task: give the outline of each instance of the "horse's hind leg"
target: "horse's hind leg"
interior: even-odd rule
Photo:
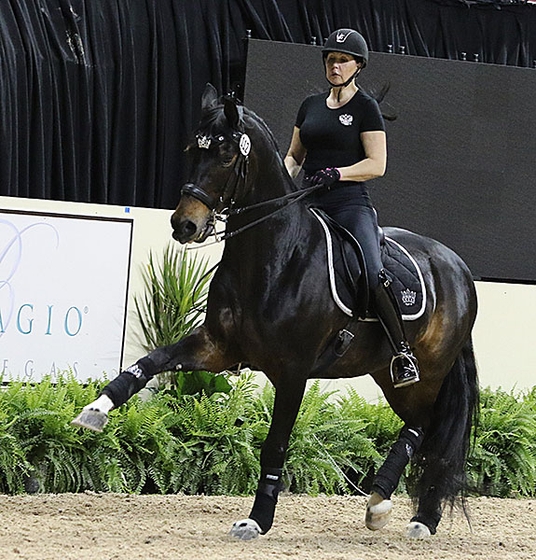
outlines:
[[[422,473],[416,487],[416,493],[418,500],[418,509],[407,528],[407,535],[412,538],[421,538],[436,533],[445,503],[453,503],[465,486],[465,470],[473,422],[478,414],[479,390],[477,374],[471,341],[469,340],[464,347],[444,381],[435,403],[432,419],[421,448],[416,457],[416,463]]]
[[[277,383],[271,426],[261,452],[261,474],[256,493],[254,504],[248,518],[234,523],[230,534],[243,540],[249,540],[267,532],[272,526],[279,493],[282,486],[282,471],[291,433],[305,392],[306,380],[284,378]]]
[[[118,408],[139,391],[157,374],[166,371],[180,370],[191,371],[205,369],[211,371],[220,371],[232,365],[212,341],[205,327],[199,327],[188,336],[174,344],[156,349],[122,372],[104,388],[98,398],[83,409],[80,415],[73,420],[71,424],[100,432],[106,424],[108,419],[108,413],[114,408]]]
[[[390,520],[392,507],[391,496],[398,485],[401,476],[405,468],[413,456],[419,449],[423,440],[424,434],[420,428],[413,428],[405,425],[402,429],[396,442],[392,447],[388,456],[378,471],[373,481],[371,494],[367,506],[365,521],[367,528],[374,530],[382,529]]]

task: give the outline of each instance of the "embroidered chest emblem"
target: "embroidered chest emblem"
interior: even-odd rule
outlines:
[[[353,120],[353,116],[349,114],[342,114],[339,116],[339,120],[344,126],[348,126],[352,125]]]

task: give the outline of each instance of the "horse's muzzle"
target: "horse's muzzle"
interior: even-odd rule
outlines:
[[[174,213],[171,219],[171,225],[173,230],[172,235],[173,239],[183,244],[194,240],[198,235],[198,228],[196,224],[192,221],[187,219],[183,219],[178,216],[177,213]]]
[[[192,220],[180,217],[176,212],[172,215],[171,224],[173,230],[172,235],[173,239],[183,244],[193,242],[202,243],[213,231],[213,224],[210,222],[205,220],[199,224]]]

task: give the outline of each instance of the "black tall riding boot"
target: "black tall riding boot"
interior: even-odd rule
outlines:
[[[417,360],[413,354],[408,343],[404,332],[403,323],[398,305],[390,287],[391,279],[386,275],[385,271],[381,270],[380,277],[381,282],[374,291],[374,302],[376,311],[378,318],[386,333],[389,341],[393,349],[394,353],[390,366],[391,377],[395,388],[406,386],[418,382],[420,378]]]

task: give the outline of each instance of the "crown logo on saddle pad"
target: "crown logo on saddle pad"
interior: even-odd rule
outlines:
[[[401,291],[401,299],[405,306],[411,306],[415,304],[416,300],[417,293],[416,292],[409,289],[408,289]]]

